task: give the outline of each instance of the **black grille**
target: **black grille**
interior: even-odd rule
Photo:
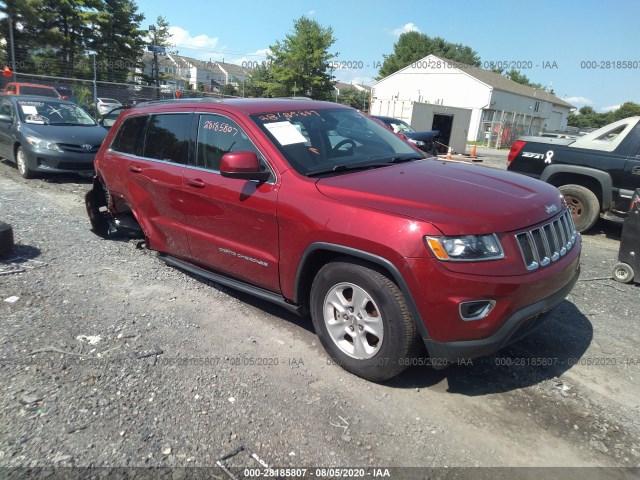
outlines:
[[[75,171],[73,170],[84,171],[89,171],[93,169],[93,162],[60,162],[57,167],[57,169]]]
[[[556,261],[567,253],[574,245],[576,241],[577,235],[574,223],[569,210],[565,211],[549,223],[531,230],[517,234],[516,238],[527,270],[534,270],[538,268],[546,266]]]
[[[79,153],[85,153],[89,154],[91,153],[96,154],[99,149],[100,145],[89,145],[90,147],[89,149],[85,149],[83,145],[68,144],[62,143],[58,143],[58,145],[62,150],[67,151]]]

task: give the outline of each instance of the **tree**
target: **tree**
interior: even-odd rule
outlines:
[[[378,79],[383,78],[431,54],[450,61],[475,66],[480,66],[480,58],[476,52],[468,46],[461,44],[455,44],[447,41],[440,37],[436,37],[432,38],[425,34],[414,31],[401,34],[398,40],[394,45],[394,53],[384,56],[384,61],[379,71]]]
[[[252,70],[244,85],[244,92],[246,97],[268,97],[268,91],[273,89],[272,85],[277,83],[270,73],[270,69],[263,63]]]
[[[329,61],[337,56],[327,50],[335,43],[332,27],[324,28],[317,22],[303,16],[294,22],[294,31],[285,38],[282,42],[278,41],[270,47],[270,52],[267,57],[270,62],[270,75],[274,81],[265,85],[265,93],[270,96],[296,95],[301,96],[308,96],[315,99],[326,99],[331,98],[334,79]]]
[[[337,97],[337,102],[342,104],[347,105],[360,110],[364,110],[368,109],[370,93],[367,91],[362,91],[352,86],[348,86],[340,89],[339,94]]]
[[[144,39],[145,31],[140,29],[140,24],[144,19],[144,15],[137,12],[138,6],[131,0],[103,0],[104,6],[96,18],[96,34],[87,45],[95,51],[101,60],[98,64],[99,71],[106,80],[124,82],[127,78],[130,68],[135,67],[144,50],[145,43]]]
[[[96,53],[97,79],[125,80],[129,69],[139,59],[144,43],[139,25],[143,18],[133,0],[8,0],[0,7],[0,11],[10,16],[12,20],[17,67],[18,72],[72,78],[93,78],[93,60],[85,51],[93,49]],[[8,27],[6,22],[0,22],[0,33],[7,43],[7,52],[10,47],[8,43]]]
[[[162,16],[158,16],[156,20],[155,29],[155,34],[152,32],[148,32],[148,42],[155,45],[165,47],[168,51],[176,46],[171,42],[171,35],[169,31],[170,25],[166,18]],[[173,51],[168,52],[177,54],[177,50]]]
[[[624,103],[617,109],[610,112],[611,121],[615,121],[623,119],[628,117],[640,115],[640,105],[636,103],[628,101]]]
[[[232,84],[231,83],[223,85],[219,88],[219,93],[223,95],[233,96],[237,96],[238,94],[236,87]]]

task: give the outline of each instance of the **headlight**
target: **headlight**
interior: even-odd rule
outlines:
[[[409,138],[408,141],[413,144],[417,146],[425,146],[425,142],[420,140],[417,140]]]
[[[494,260],[504,258],[504,253],[498,238],[494,233],[487,235],[447,236],[429,237],[425,237],[426,242],[437,258],[444,261],[473,261]]]
[[[38,137],[27,136],[26,139],[30,144],[36,148],[46,150],[51,150],[59,152],[63,151],[54,143],[50,141],[44,139],[36,138]]]

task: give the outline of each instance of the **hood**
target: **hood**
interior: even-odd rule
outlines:
[[[475,165],[430,159],[319,179],[316,185],[322,194],[340,201],[418,219],[432,223],[446,235],[479,234],[506,232],[522,229],[552,217],[561,211],[563,207],[560,193],[555,187],[523,175]]]
[[[57,143],[75,144],[77,145],[90,144],[94,146],[99,146],[105,138],[108,131],[101,126],[70,126],[29,124],[23,123],[20,128],[23,135],[34,136]]]
[[[440,131],[438,130],[432,130],[434,131],[411,132],[400,132],[407,137],[415,140],[419,140],[427,142],[432,140],[435,137],[439,135]]]

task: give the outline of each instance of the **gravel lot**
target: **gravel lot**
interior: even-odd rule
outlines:
[[[636,478],[640,464],[640,362],[638,318],[640,303],[638,285],[621,285],[608,278],[617,255],[621,226],[602,222],[583,239],[583,271],[575,290],[555,311],[543,329],[497,355],[441,371],[416,366],[385,385],[366,382],[330,364],[309,322],[271,305],[170,268],[134,241],[105,241],[90,232],[83,199],[91,179],[72,176],[24,181],[10,164],[0,162],[0,219],[13,225],[17,245],[13,253],[14,262],[0,262],[0,415],[0,471],[15,477],[26,467],[213,467],[220,458],[242,446],[246,449],[224,461],[231,467],[261,467],[251,452],[271,467],[364,467],[369,475],[375,467],[438,467],[436,478],[466,478],[477,471],[443,467],[608,467],[603,470],[579,471],[579,478]],[[481,152],[484,165],[504,168],[506,152]],[[425,470],[391,470],[395,478],[425,476]],[[555,471],[538,472],[535,478],[555,478]],[[185,478],[185,470],[172,470],[169,478]],[[210,475],[228,478],[218,467]],[[490,471],[487,478],[499,477],[498,471]]]

